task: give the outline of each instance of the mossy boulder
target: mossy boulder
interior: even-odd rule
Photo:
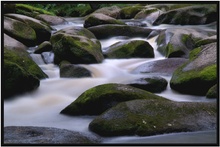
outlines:
[[[4,16],[4,33],[17,40],[25,45],[29,47],[30,46],[35,46],[37,43],[37,39],[36,32],[31,27],[24,23],[20,21],[7,17]]]
[[[66,61],[62,61],[60,64],[60,77],[67,78],[77,78],[86,77],[90,77],[92,76],[91,72],[87,69],[83,67],[78,65],[70,64],[70,63]]]
[[[217,82],[217,67],[216,63],[217,55],[216,57],[217,49],[217,45],[216,43],[212,43],[201,47],[201,51],[193,58],[189,60],[189,61],[185,63],[174,72],[172,77],[170,83],[171,88],[179,92],[187,94],[204,95],[205,95],[210,88]]]
[[[187,61],[188,61],[188,59],[182,58],[167,58],[169,59],[165,59],[153,61],[145,63],[137,67],[131,71],[131,73],[136,74],[151,74],[158,75],[171,76],[175,70]]]
[[[217,109],[216,107],[216,103],[190,102],[186,102],[162,101],[155,99],[149,100],[135,100],[123,102],[108,110],[99,116],[94,119],[89,125],[89,129],[94,132],[102,136],[114,136],[131,135],[148,136],[161,134],[168,133],[179,132],[198,131],[205,130],[216,129],[216,113]]]
[[[43,42],[35,49],[34,53],[36,54],[40,54],[44,52],[47,52],[52,51],[52,46],[50,42],[49,41],[45,41]]]
[[[210,88],[206,94],[206,97],[209,98],[218,98],[218,91],[217,87],[218,89],[217,84],[216,84]]]
[[[123,19],[131,19],[135,17],[135,15],[143,9],[145,8],[143,6],[135,5],[134,6],[130,6],[122,8],[120,12],[120,18]]]
[[[4,85],[3,88],[4,89],[3,98],[8,98],[18,94],[21,94],[27,92],[32,91],[39,87],[40,81],[38,80],[42,79],[47,78],[47,76],[37,65],[31,58],[27,52],[22,48],[13,48],[13,49],[5,47],[4,50],[4,65],[3,74],[2,76],[4,77],[3,80]]]
[[[196,42],[195,45],[197,47],[199,47],[203,45],[209,44],[215,42],[217,42],[217,36],[215,35],[213,36],[207,37],[203,39]]]
[[[86,28],[99,25],[106,24],[116,24],[125,25],[125,23],[121,21],[114,18],[108,16],[101,13],[94,13],[86,17],[84,24],[85,29]]]
[[[101,25],[88,28],[88,30],[92,32],[96,37],[98,39],[103,39],[115,36],[120,36],[137,37],[147,37],[152,31],[152,29],[140,27],[134,26],[123,25],[109,24],[104,24],[106,25]]]
[[[131,41],[121,41],[114,44],[107,48],[104,54],[107,58],[141,58],[153,58],[154,56],[154,50],[152,46],[147,42],[142,40],[133,40]]]
[[[80,27],[69,27],[71,28],[64,29],[59,31],[52,35],[51,39],[50,40],[55,57],[54,63],[59,64],[61,61],[66,60],[73,64],[77,64],[82,63],[82,64],[99,63],[104,59],[101,48],[101,44],[100,43],[90,31],[84,28]]]
[[[116,6],[112,6],[110,7],[104,7],[99,9],[94,12],[95,13],[101,13],[108,16],[116,19],[120,18],[120,10],[122,10],[118,7]]]
[[[206,30],[198,28],[182,28],[178,27],[176,28],[169,28],[163,31],[161,31],[156,41],[158,46],[158,51],[165,56],[169,58],[177,57],[181,57],[188,58],[189,56],[189,52],[196,47],[196,42],[203,39],[216,34],[216,30],[211,30],[211,29],[206,31]]]
[[[217,5],[213,4],[209,4],[205,5],[202,5],[190,6],[173,10],[164,13],[157,18],[153,24],[155,25],[166,24],[172,24],[189,25],[195,25],[208,24],[212,22],[217,21],[217,15],[218,17],[217,10]]]
[[[56,144],[54,145],[61,144],[91,144],[100,143],[100,138],[94,135],[89,135],[73,131],[70,131],[65,129],[61,129],[48,127],[44,127],[24,126],[6,126],[8,127],[4,127],[4,144],[11,144],[9,145],[16,144],[23,144],[27,145],[34,144],[44,144],[42,145],[49,144]]]
[[[24,23],[31,27],[31,28],[35,30],[36,35],[37,39],[37,43],[39,44],[43,42],[44,41],[49,40],[51,36],[51,30],[50,26],[49,26],[41,21],[38,20],[24,15],[16,14],[6,14],[5,16],[9,17],[13,19],[15,19]]]
[[[58,16],[57,16],[45,14],[41,14],[39,15],[38,16],[37,14],[36,19],[38,19],[50,25],[55,25],[64,24],[68,22],[63,18]]]
[[[105,84],[94,87],[88,90],[83,93],[73,102],[61,111],[62,114],[73,115],[98,115],[102,113],[106,110],[112,107],[121,102],[126,101],[137,99],[162,99],[160,100],[166,99],[159,96],[153,94],[149,92],[123,84],[117,84],[111,83],[113,84]]]
[[[166,88],[168,83],[164,78],[157,76],[158,77],[154,76],[148,76],[150,77],[145,77],[137,79],[132,81],[126,82],[128,85],[134,87],[154,93],[158,93],[164,91]]]

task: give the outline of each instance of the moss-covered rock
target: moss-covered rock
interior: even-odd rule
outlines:
[[[44,14],[40,14],[36,16],[36,18],[50,25],[55,25],[64,24],[68,22],[63,18],[58,16],[56,16]]]
[[[217,45],[216,43],[212,43],[201,47],[201,51],[193,58],[180,67],[174,72],[172,77],[170,83],[171,88],[179,92],[189,94],[201,95],[205,95],[210,88],[217,82],[217,68],[216,61],[217,57],[216,56]]]
[[[110,108],[121,102],[130,100],[139,99],[162,99],[160,100],[166,99],[159,96],[153,94],[149,92],[123,84],[103,84],[105,85],[100,85],[92,88],[88,90],[83,93],[73,102],[60,112],[69,115],[98,115]]]
[[[99,25],[106,24],[116,24],[125,25],[125,23],[121,21],[114,18],[108,16],[101,13],[94,13],[90,15],[85,19],[84,26],[86,28]]]
[[[217,42],[217,36],[215,35],[213,36],[211,36],[203,39],[196,42],[195,45],[197,47],[199,47],[203,45],[209,44],[215,42]]]
[[[99,9],[94,12],[95,13],[100,13],[108,16],[116,19],[120,18],[120,10],[122,10],[118,7],[116,6],[112,6],[110,7],[104,7]]]
[[[5,33],[11,37],[14,38],[27,46],[35,46],[37,42],[37,39],[35,31],[31,27],[24,23],[20,21],[6,17],[4,17],[4,33]]]
[[[18,20],[26,24],[31,27],[31,28],[35,30],[36,35],[37,39],[37,43],[39,44],[43,42],[44,41],[49,40],[51,36],[51,30],[50,26],[47,25],[41,21],[38,20],[24,15],[14,14],[6,14],[5,16]]]
[[[35,50],[34,53],[36,54],[40,54],[44,52],[52,51],[52,46],[50,42],[49,41],[45,41],[39,45]]]
[[[52,45],[53,51],[55,55],[55,63],[58,64],[62,61],[65,60],[69,61],[69,62],[74,64],[83,63],[87,64],[92,63],[101,63],[104,58],[101,49],[101,45],[100,43],[90,31],[84,28],[80,27],[69,27],[71,28],[64,29],[57,32],[51,37],[50,41]]]
[[[171,76],[176,69],[187,61],[188,61],[187,59],[183,58],[167,58],[169,59],[165,59],[149,62],[145,63],[135,68],[131,73],[138,74],[151,74],[158,75]]]
[[[184,102],[162,101],[155,99],[149,100],[134,100],[121,103],[110,109],[94,119],[89,125],[89,129],[94,132],[102,136],[113,136],[132,135],[147,136],[168,133],[176,132],[197,131],[211,129],[216,129],[216,113],[217,109],[216,107],[216,103],[189,102]]]
[[[142,6],[134,5],[136,6],[130,6],[122,8],[120,12],[120,18],[123,19],[131,19],[135,17],[135,15],[143,9],[145,8]]]
[[[164,78],[160,77],[152,76],[148,76],[150,77],[146,77],[138,79],[137,79],[126,83],[129,85],[133,87],[139,88],[150,92],[157,93],[164,91],[166,88],[168,83]]]
[[[90,71],[87,69],[83,67],[78,65],[70,64],[70,63],[66,61],[62,61],[60,64],[60,77],[69,78],[77,78],[86,77],[90,77],[92,76]]]
[[[176,28],[169,28],[163,31],[161,31],[156,41],[158,46],[158,51],[165,56],[170,58],[177,57],[183,57],[188,58],[189,56],[189,52],[196,47],[196,42],[203,39],[216,34],[216,31],[214,30],[206,30],[198,28],[182,28],[178,27]]]
[[[206,94],[206,97],[209,98],[218,98],[218,91],[217,87],[218,89],[217,84],[216,84],[210,88]]]
[[[158,17],[153,24],[155,25],[164,24],[172,24],[189,25],[193,25],[208,24],[212,22],[217,21],[217,5],[213,4],[208,4],[206,5],[200,5],[190,6],[173,10],[164,13]]]
[[[88,28],[98,39],[103,39],[115,36],[120,36],[137,37],[147,37],[152,31],[152,29],[140,27],[134,26],[123,25],[109,24],[104,24],[106,25],[101,25]]]
[[[73,131],[65,130],[67,129],[62,129],[46,127],[42,127],[24,126],[6,126],[8,127],[4,127],[4,144],[24,144],[28,145],[33,144],[44,144],[42,145],[49,144],[55,144],[53,145],[62,144],[82,144],[86,145],[91,144],[100,143],[100,138],[94,135],[89,136],[85,134]]]
[[[131,41],[124,41],[118,42],[114,44],[107,48],[104,54],[105,54],[107,58],[141,58],[153,58],[154,56],[154,50],[152,46],[147,42],[142,40],[133,40]]]

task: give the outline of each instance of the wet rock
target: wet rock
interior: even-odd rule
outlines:
[[[56,25],[68,23],[67,22],[64,18],[58,16],[54,16],[45,14],[39,14],[41,15],[37,15],[36,18],[43,21],[48,24],[51,25]]]
[[[216,43],[212,43],[204,46],[201,46],[201,51],[193,58],[177,69],[175,71],[171,79],[170,84],[171,88],[179,92],[187,94],[201,95],[205,95],[210,88],[215,84],[216,84],[217,78],[217,68],[216,61],[217,57],[216,56],[217,45]]]
[[[120,10],[122,10],[118,7],[116,6],[112,6],[110,7],[104,7],[99,9],[94,12],[95,13],[101,13],[108,16],[116,19],[120,18]]]
[[[45,41],[39,45],[35,50],[34,53],[36,54],[40,54],[44,52],[52,51],[52,46],[50,42],[49,41]]]
[[[218,92],[217,87],[218,89],[217,84],[215,84],[215,85],[211,87],[208,91],[206,95],[207,98],[218,98]]]
[[[4,127],[4,144],[9,144],[13,145],[14,144],[29,144],[27,145],[34,144],[72,144],[70,145],[77,144],[86,144],[84,145],[99,143],[100,141],[99,137],[94,136],[90,136],[86,134],[83,134],[78,132],[55,128],[45,127],[22,126],[7,126],[9,127]]]
[[[103,39],[115,36],[120,36],[137,37],[147,37],[152,31],[151,29],[147,28],[132,26],[122,25],[108,24],[104,24],[106,25],[101,25],[88,28],[98,39]]]
[[[35,46],[37,42],[37,39],[35,31],[31,27],[26,24],[22,22],[8,17],[4,17],[4,33],[13,38],[17,40],[25,45],[29,47],[30,46]]]
[[[92,76],[90,71],[83,67],[78,65],[70,64],[69,62],[63,61],[62,61],[60,65],[60,77],[71,78],[77,78],[86,77],[90,77]]]
[[[102,113],[106,110],[112,107],[121,102],[126,101],[137,99],[166,99],[159,96],[153,94],[149,92],[123,84],[103,84],[105,85],[100,85],[92,88],[88,90],[83,93],[73,102],[61,111],[62,114],[73,115],[98,115]]]
[[[99,25],[106,24],[116,24],[125,25],[125,23],[121,21],[114,18],[108,16],[101,13],[94,13],[90,15],[85,19],[84,26],[86,28]]]
[[[152,76],[148,76],[150,77],[146,77],[138,79],[128,82],[125,82],[129,85],[133,87],[139,88],[150,92],[156,93],[164,91],[166,88],[168,83],[164,78]]]
[[[158,51],[165,56],[169,58],[177,57],[181,57],[188,58],[189,56],[189,52],[193,49],[194,49],[196,45],[195,45],[197,41],[201,40],[208,37],[216,34],[216,30],[206,30],[198,28],[182,28],[176,27],[178,28],[169,28],[163,31],[161,31],[156,41],[158,46]]]
[[[177,102],[166,100],[163,101],[156,99],[146,100],[135,100],[123,102],[108,110],[103,113],[95,118],[89,125],[89,129],[94,132],[102,136],[113,136],[132,135],[147,136],[167,133],[178,132],[183,132],[207,130],[216,129],[216,103],[198,102]]]
[[[118,42],[114,44],[107,48],[105,52],[103,53],[105,54],[107,58],[117,58],[115,59],[124,58],[153,58],[154,56],[154,52],[153,48],[148,42],[141,40],[134,40],[130,41],[124,41]]]
[[[158,60],[154,61],[145,63],[135,68],[131,73],[138,74],[142,73],[143,74],[156,74],[160,75],[169,76],[173,74],[173,73],[176,69],[187,61],[188,61],[188,59],[180,58],[169,58],[167,59]]]
[[[100,43],[90,31],[84,28],[80,27],[68,27],[70,28],[63,29],[59,31],[52,35],[51,39],[50,39],[55,57],[54,63],[59,64],[61,61],[66,60],[73,64],[77,64],[82,63],[82,64],[99,63],[104,59],[101,48],[101,44]]]
[[[42,58],[44,62],[44,63],[49,64],[53,63],[54,61],[54,53],[52,52],[45,52],[41,53]]]
[[[49,26],[41,21],[38,20],[24,15],[16,14],[6,14],[5,16],[18,20],[26,24],[35,30],[36,35],[37,39],[37,43],[39,44],[45,41],[50,39],[51,35],[51,30],[50,26]]]
[[[217,21],[217,12],[216,5],[212,4],[208,5],[201,6],[190,6],[173,10],[167,12],[162,14],[158,18],[153,24],[154,25],[167,24],[171,24],[190,25],[195,25],[208,24],[212,22]]]

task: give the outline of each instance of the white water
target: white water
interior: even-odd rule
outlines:
[[[43,80],[40,81],[40,87],[36,91],[22,95],[18,96],[12,100],[8,100],[4,101],[4,126],[36,126],[53,127],[66,129],[80,132],[89,133],[93,133],[88,130],[88,126],[91,121],[96,117],[94,116],[84,116],[76,117],[59,114],[62,109],[63,109],[77,98],[81,94],[85,91],[90,88],[101,84],[110,83],[124,83],[129,80],[136,79],[140,77],[144,77],[144,74],[132,74],[130,73],[133,69],[142,64],[148,62],[161,59],[165,59],[156,50],[157,47],[155,41],[156,37],[149,40],[146,40],[146,38],[127,38],[127,39],[132,40],[144,40],[148,41],[153,47],[155,52],[155,58],[116,59],[106,59],[100,64],[93,64],[81,65],[88,69],[92,72],[93,76],[92,78],[59,78],[59,69],[56,65],[52,64],[43,64],[40,59],[36,59],[39,65],[42,69],[49,77],[49,79]],[[174,101],[212,101],[214,100],[209,100],[204,97],[178,94],[170,89],[168,84],[167,90],[159,94],[158,94]],[[108,143],[132,141],[134,139],[144,139],[141,137],[136,137],[134,136],[126,138],[114,137],[110,139],[106,138],[104,142]],[[102,47],[103,49],[119,41],[126,40],[125,38],[119,37],[114,37],[109,39],[101,40]],[[56,26],[57,31],[58,30],[65,27],[65,26]],[[67,26],[76,25],[73,23],[69,23]],[[171,77],[164,77],[169,81]],[[80,23],[75,23],[79,26],[80,26]],[[151,137],[145,137],[146,139]]]

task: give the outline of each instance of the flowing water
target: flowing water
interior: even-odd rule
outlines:
[[[40,81],[40,86],[36,91],[29,93],[17,96],[13,100],[4,100],[4,126],[37,126],[52,127],[66,129],[91,134],[93,133],[88,130],[88,125],[96,116],[68,116],[60,114],[60,111],[76,99],[81,94],[88,89],[101,84],[110,83],[124,83],[130,80],[146,76],[143,74],[132,74],[129,72],[138,66],[144,63],[156,60],[165,59],[157,50],[157,46],[155,42],[156,37],[150,39],[142,38],[129,38],[118,36],[103,40],[100,40],[103,50],[116,42],[124,40],[144,40],[149,42],[153,46],[155,54],[155,58],[112,59],[105,59],[101,64],[79,64],[92,72],[92,78],[59,78],[59,69],[57,65],[51,64],[45,64],[41,56],[33,54],[31,55],[33,59],[50,78]],[[103,139],[103,143],[155,143],[156,141],[160,143],[175,143],[179,141],[181,143],[188,143],[203,141],[208,143],[216,141],[216,130],[208,130],[201,132],[168,134],[146,137],[139,137],[135,136],[125,137],[111,137]],[[158,94],[174,101],[213,101],[200,96],[185,95],[172,91],[168,85],[167,89],[163,92]],[[64,25],[52,26],[57,30],[70,26],[83,26],[83,20],[79,18],[68,18],[69,23]],[[153,28],[158,29],[170,27],[174,26],[162,25]],[[163,77],[169,81],[171,77]],[[203,28],[210,29],[205,26],[200,26]],[[189,136],[195,138],[190,140]],[[32,49],[30,48],[30,53]]]

